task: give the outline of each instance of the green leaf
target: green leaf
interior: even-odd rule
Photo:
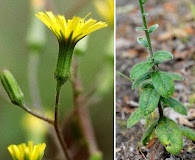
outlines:
[[[153,33],[158,27],[160,25],[157,24],[155,24],[151,26],[148,30],[149,33]]]
[[[147,72],[148,72],[149,69],[153,66],[152,62],[143,62],[139,63],[133,66],[133,67],[130,73],[130,78],[133,79],[137,79],[142,75]]]
[[[155,127],[157,126],[158,122],[158,120],[152,123],[152,124],[147,130],[142,137],[142,144],[145,145],[146,145],[146,144],[150,139],[151,136],[153,132]]]
[[[171,78],[172,80],[183,81],[184,79],[182,75],[176,73],[168,72],[167,73]]]
[[[136,29],[134,30],[139,31],[144,31],[146,29],[143,27],[136,27]]]
[[[164,97],[168,98],[169,97],[173,95],[174,91],[174,83],[170,76],[166,72],[158,71],[154,71],[156,72],[152,72],[151,74],[152,80],[152,84],[153,82],[154,87],[158,93]]]
[[[143,113],[139,108],[135,110],[132,115],[128,118],[127,123],[127,127],[129,128],[133,126],[134,125],[144,117]]]
[[[172,120],[166,117],[164,117],[160,119],[159,123],[156,128],[156,131],[159,141],[165,146],[166,150],[172,154],[179,154],[180,150],[181,151],[183,143],[182,138],[182,133],[177,124]]]
[[[144,46],[144,47],[148,47],[148,43],[146,39],[142,37],[138,37],[137,39],[138,43]]]
[[[140,97],[139,106],[141,111],[143,111],[145,116],[149,115],[150,113],[154,111],[158,104],[160,97],[160,96],[156,90],[155,91],[154,87],[149,87],[145,88]]]
[[[195,131],[187,127],[181,126],[179,126],[180,130],[181,130],[183,135],[189,139],[195,142]]]
[[[173,59],[173,57],[172,53],[169,52],[164,50],[160,50],[160,51],[155,52],[153,56],[156,63],[158,64],[169,60]]]
[[[187,111],[184,105],[176,99],[172,97],[168,98],[161,97],[162,102],[164,102],[164,104],[170,107],[171,108],[172,108],[177,112],[183,115],[187,116]]]
[[[147,72],[142,75],[137,79],[136,79],[132,85],[132,89],[134,89],[138,86],[144,81],[150,78],[151,77],[149,72]]]

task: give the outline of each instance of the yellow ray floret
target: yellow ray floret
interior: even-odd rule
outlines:
[[[50,11],[48,12],[38,12],[36,15],[49,29],[53,31],[59,42],[60,41],[65,40],[65,42],[70,41],[70,43],[76,44],[78,41],[87,35],[97,30],[102,28],[107,27],[107,23],[103,22],[98,22],[95,20],[91,18],[87,20],[84,19],[87,17],[83,18],[78,17],[74,16],[72,19],[68,19],[68,20],[62,15],[55,15],[51,12]]]
[[[113,26],[114,24],[114,0],[96,0],[94,1],[95,5],[95,6],[99,14],[100,15],[105,18],[106,21]]]
[[[41,160],[43,156],[46,145],[45,143],[40,144],[36,145],[35,144],[34,146],[32,141],[29,141],[27,146],[25,143],[24,143],[17,145],[10,145],[8,148],[9,151],[12,156],[13,160]]]

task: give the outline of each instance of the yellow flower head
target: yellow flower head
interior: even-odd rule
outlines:
[[[64,41],[65,41],[65,43],[75,44],[81,39],[87,35],[97,30],[102,28],[107,27],[107,23],[103,22],[97,22],[96,20],[92,19],[85,20],[86,16],[85,18],[76,17],[75,15],[72,19],[68,19],[68,20],[62,15],[55,15],[51,12],[50,11],[48,12],[40,12],[36,14],[37,18],[39,18],[49,29],[53,31],[59,42]]]
[[[113,26],[114,24],[114,0],[95,0],[95,6],[99,14],[103,17],[104,17],[107,22]]]
[[[46,145],[45,143],[40,144],[36,145],[35,144],[34,146],[32,141],[29,141],[27,146],[25,143],[24,143],[17,145],[10,145],[8,148],[9,151],[12,156],[13,160],[41,160],[43,156]]]

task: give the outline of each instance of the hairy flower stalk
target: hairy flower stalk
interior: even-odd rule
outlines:
[[[55,72],[55,77],[58,83],[58,84],[62,85],[66,82],[70,75],[70,70],[73,52],[76,43],[87,35],[99,29],[103,28],[107,26],[107,23],[103,22],[97,22],[97,21],[93,19],[85,20],[87,16],[84,18],[76,17],[76,16],[71,19],[67,19],[62,15],[55,15],[51,12],[40,12],[35,15],[51,30],[52,30],[55,35],[56,36],[59,43],[59,52],[57,64]]]

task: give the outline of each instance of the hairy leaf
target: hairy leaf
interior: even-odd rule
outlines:
[[[160,25],[157,24],[155,24],[151,26],[148,30],[149,33],[153,33],[158,27]]]
[[[170,107],[171,108],[172,108],[177,112],[183,115],[186,115],[187,117],[187,111],[184,105],[176,99],[172,97],[168,98],[161,97],[162,102],[164,102],[164,104]]]
[[[144,81],[150,78],[151,77],[149,72],[147,72],[142,75],[137,79],[136,79],[132,85],[132,89],[134,89],[138,86]]]
[[[164,118],[161,118],[156,128],[156,131],[159,141],[165,146],[166,150],[172,154],[177,154],[181,151],[183,143],[182,138],[182,133],[177,124],[172,120],[166,117],[162,117]]]
[[[135,65],[134,66],[131,71],[130,74],[130,78],[133,79],[137,79],[142,75],[147,72],[148,72],[149,69],[153,66],[152,62],[142,62],[140,63],[139,63]]]
[[[158,104],[160,97],[160,96],[156,90],[152,87],[148,87],[146,88],[145,88],[141,95],[139,103],[140,110],[143,111],[145,116],[149,115],[150,113],[154,111]]]
[[[146,29],[143,27],[136,27],[136,29],[134,30],[139,31],[144,31]]]
[[[158,64],[169,60],[173,59],[173,57],[172,53],[169,52],[164,50],[160,50],[160,51],[155,52],[153,56],[156,63]]]
[[[151,136],[153,132],[155,127],[157,126],[158,122],[158,120],[152,123],[152,124],[146,131],[142,137],[142,144],[145,145],[146,145],[146,144],[150,139]]]
[[[137,39],[138,43],[144,46],[144,47],[148,47],[148,43],[146,39],[142,37],[138,37]]]
[[[137,122],[141,120],[144,116],[143,112],[139,109],[139,108],[135,110],[132,115],[128,118],[127,123],[127,127],[129,128],[136,124]]]
[[[173,80],[179,81],[183,81],[184,79],[182,75],[176,73],[168,72],[167,73],[171,78]]]
[[[154,87],[158,93],[164,97],[168,98],[169,97],[173,95],[174,91],[174,83],[170,76],[165,72],[159,71],[154,71],[156,72],[152,72],[151,74],[152,80],[152,84],[153,82]]]
[[[183,135],[189,139],[195,142],[195,131],[187,127],[181,126],[179,126],[180,130],[181,130]]]

